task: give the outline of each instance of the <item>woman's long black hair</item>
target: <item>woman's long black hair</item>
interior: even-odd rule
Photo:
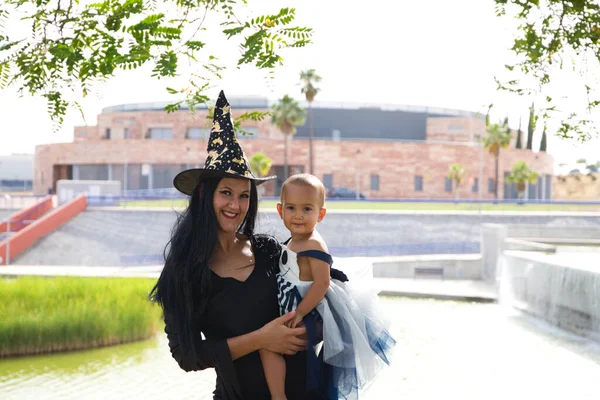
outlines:
[[[196,330],[199,318],[204,313],[211,290],[209,261],[217,243],[218,233],[217,219],[213,207],[213,199],[217,186],[221,179],[217,177],[199,180],[189,200],[188,206],[183,213],[179,214],[171,233],[171,238],[164,250],[165,265],[157,282],[150,294],[150,298],[161,306],[165,317],[169,316],[169,322],[173,325],[171,331],[179,332],[182,354],[195,354],[194,335],[200,335]],[[246,216],[238,231],[249,236],[253,236],[258,210],[258,196],[255,182],[251,181],[249,208]]]

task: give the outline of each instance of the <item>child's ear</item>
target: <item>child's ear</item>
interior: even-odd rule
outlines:
[[[322,220],[325,216],[327,211],[326,208],[321,208],[319,212],[318,220],[316,221],[321,222]]]
[[[277,203],[277,210],[279,215],[281,219],[283,219],[282,212],[282,205],[281,203]]]

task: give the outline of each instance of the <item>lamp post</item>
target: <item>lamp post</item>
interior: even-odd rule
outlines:
[[[476,134],[474,137],[479,144],[479,170],[478,185],[477,189],[478,209],[480,215],[482,210],[482,206],[481,202],[482,200],[483,176],[483,136],[480,134]]]
[[[359,156],[361,152],[360,149],[357,149],[356,154],[356,200],[360,200],[360,167]]]
[[[5,251],[6,249],[5,260],[5,265],[9,265],[10,259],[10,233],[11,229],[10,222],[11,224],[11,219],[10,216],[7,220],[7,231],[6,244]],[[7,204],[10,202],[11,198],[10,194],[5,194],[5,199],[7,200]]]

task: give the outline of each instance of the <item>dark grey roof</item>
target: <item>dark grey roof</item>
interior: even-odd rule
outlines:
[[[316,108],[312,110],[313,116],[314,138],[334,139],[338,136],[341,140],[348,139],[384,139],[418,141],[423,141],[426,137],[426,121],[428,117],[447,117],[447,115],[435,114],[430,114],[422,112],[388,111],[379,109],[363,108],[354,110],[342,109]],[[302,126],[297,128],[296,137],[308,137],[308,121]],[[338,131],[337,135],[334,131]]]
[[[484,118],[484,116],[468,111],[431,107],[399,105],[346,103],[317,102],[313,104],[313,124],[315,138],[330,139],[360,139],[421,141],[425,140],[427,118],[444,117],[451,117]],[[233,109],[270,109],[276,102],[263,97],[230,97],[229,101]],[[162,111],[168,103],[163,102],[118,105],[104,108],[101,113],[119,112]],[[298,127],[296,136],[301,137],[308,137],[308,120],[304,126]],[[301,105],[307,108],[307,103],[302,100]],[[202,105],[197,108],[206,109],[206,105]],[[185,106],[182,110],[189,109]]]

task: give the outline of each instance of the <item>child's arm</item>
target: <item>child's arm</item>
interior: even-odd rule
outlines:
[[[296,316],[289,323],[289,327],[294,328],[302,321],[303,317],[310,313],[324,297],[330,284],[330,265],[324,261],[310,257],[308,259],[313,281],[310,287],[296,309]],[[319,250],[323,249],[319,242],[319,244]]]

